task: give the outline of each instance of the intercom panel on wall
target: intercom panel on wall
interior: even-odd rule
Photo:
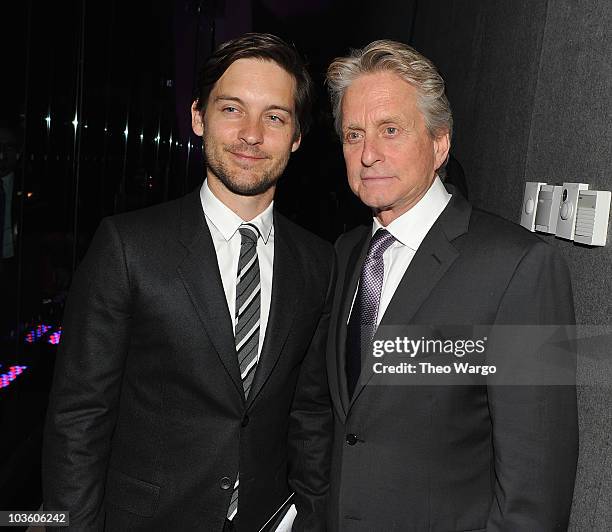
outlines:
[[[524,194],[520,225],[532,232],[534,232],[535,228],[536,211],[538,207],[538,197],[541,187],[547,183],[539,182],[526,182]]]
[[[588,190],[588,184],[582,183],[563,183],[561,195],[561,203],[558,216],[556,232],[556,236],[562,238],[570,240],[574,240],[578,197],[580,190]]]
[[[608,191],[591,191],[587,190],[580,191],[577,204],[577,212],[574,242],[578,243],[596,246],[604,246],[606,243],[611,198],[612,194]]]
[[[543,185],[538,196],[538,204],[536,212],[535,225],[535,230],[543,233],[555,234],[556,231],[562,194],[562,186],[548,185]]]

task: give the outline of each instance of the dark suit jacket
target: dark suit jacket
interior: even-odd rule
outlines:
[[[336,531],[530,531],[565,530],[568,521],[577,459],[577,420],[575,387],[571,384],[564,386],[426,386],[358,384],[352,400],[348,399],[345,369],[346,324],[371,232],[371,225],[348,232],[337,241],[338,274],[328,342],[328,372],[335,417],[330,494],[329,529]],[[525,230],[498,217],[475,210],[459,195],[455,194],[418,249],[382,319],[378,332],[383,326],[407,324],[438,327],[463,324],[571,324],[574,319],[572,294],[568,270],[553,248]],[[575,358],[570,370],[575,377]]]
[[[330,436],[332,420],[325,366],[325,342],[331,306],[333,247],[274,212],[275,251],[271,306],[266,336],[251,392],[245,403],[230,318],[212,241],[201,206],[198,190],[179,200],[103,220],[73,282],[64,319],[65,330],[58,355],[45,432],[43,458],[44,508],[70,510],[71,530],[191,530],[222,531],[235,477],[240,472],[238,531],[257,531],[294,490],[298,515],[294,530],[319,530],[324,527],[324,506],[328,485]]]

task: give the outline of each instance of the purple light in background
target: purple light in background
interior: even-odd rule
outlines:
[[[26,333],[25,338],[25,343],[34,343],[39,340],[40,340],[42,336],[52,329],[52,325],[40,324],[35,327],[31,329]]]
[[[55,345],[59,344],[61,337],[62,331],[61,327],[56,331],[54,332],[49,335],[48,343],[51,344]]]
[[[5,388],[9,386],[20,374],[22,374],[25,369],[27,369],[27,366],[12,366],[8,368],[8,373],[0,374],[0,388]]]

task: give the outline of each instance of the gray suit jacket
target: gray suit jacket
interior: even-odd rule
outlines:
[[[575,386],[488,386],[484,384],[453,386],[397,386],[373,385],[367,378],[358,384],[352,399],[348,398],[346,382],[346,325],[372,228],[362,226],[342,236],[337,242],[338,276],[330,326],[327,360],[335,420],[328,527],[335,531],[525,531],[565,530],[570,510],[577,457],[577,418]],[[520,227],[492,215],[474,209],[456,193],[424,239],[383,316],[379,331],[390,325],[414,324],[442,331],[448,325],[516,324],[533,325],[571,324],[575,321],[569,270],[552,247]]]

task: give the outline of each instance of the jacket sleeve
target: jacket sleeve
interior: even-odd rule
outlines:
[[[46,421],[43,446],[43,490],[45,510],[66,510],[70,512],[70,530],[94,531],[103,529],[104,523],[103,501],[105,480],[110,451],[111,440],[116,421],[122,375],[128,346],[130,318],[130,288],[123,246],[116,227],[111,219],[104,219],[97,231],[87,254],[75,275],[65,309],[63,334],[58,353]]]
[[[297,513],[292,530],[296,532],[325,531],[326,508],[329,480],[333,423],[326,368],[325,350],[336,274],[335,255],[333,256],[324,308],[308,350],[303,361],[297,383],[289,421],[289,448],[290,456],[289,485],[295,493],[293,501],[296,505]]]
[[[572,500],[577,460],[578,440],[575,376],[575,343],[571,335],[575,321],[570,276],[565,263],[554,248],[541,241],[527,249],[517,267],[501,301],[496,318],[496,326],[506,327],[504,346],[498,346],[504,357],[514,365],[521,364],[519,374],[534,378],[533,382],[514,383],[510,382],[488,387],[489,406],[493,429],[494,469],[494,497],[487,524],[487,531],[518,531],[537,530],[542,532],[567,529]],[[569,377],[556,384],[537,380],[551,375],[540,367],[536,367],[533,346],[524,344],[530,334],[519,334],[523,325],[540,327],[539,331],[557,331],[554,342],[544,339],[537,347],[537,355],[557,355],[558,345],[562,345]],[[535,329],[535,338],[547,338]],[[520,325],[514,329],[507,326]]]

